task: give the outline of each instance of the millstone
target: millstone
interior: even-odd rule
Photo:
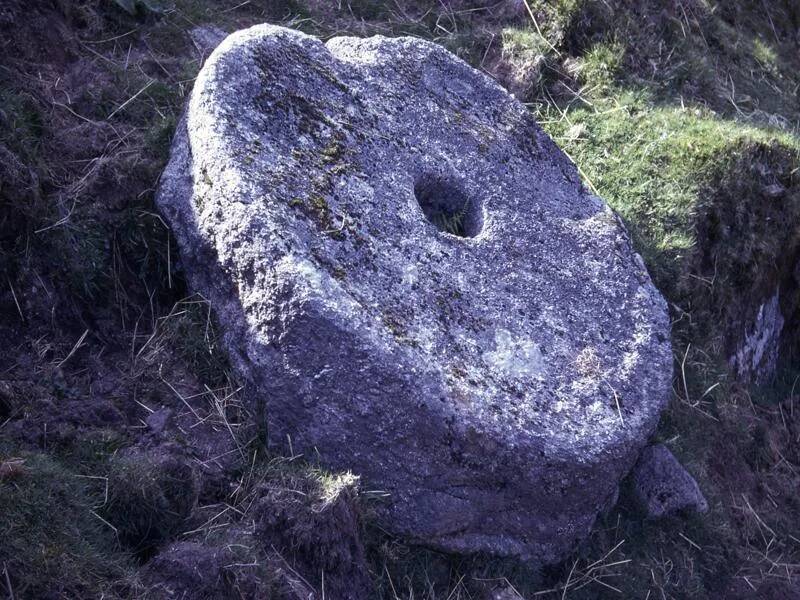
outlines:
[[[558,560],[588,533],[598,513],[613,503],[617,486],[655,426],[669,395],[672,364],[667,310],[621,223],[607,206],[583,187],[574,167],[534,121],[524,107],[498,85],[435,44],[411,38],[335,38],[326,43],[298,32],[266,25],[235,33],[218,47],[200,72],[160,187],[157,202],[174,230],[190,284],[215,308],[231,360],[264,405],[270,441],[334,469],[348,469],[362,477],[362,488],[383,492],[375,502],[378,518],[393,532],[444,550],[518,556],[542,563]]]

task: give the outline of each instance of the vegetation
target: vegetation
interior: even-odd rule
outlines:
[[[785,364],[775,384],[758,387],[735,383],[725,362],[731,341],[724,331],[767,289],[792,284],[786,263],[798,258],[800,210],[800,9],[790,0],[686,0],[675,2],[608,0],[530,0],[521,4],[413,2],[177,0],[171,3],[81,1],[57,4],[12,2],[0,12],[0,173],[0,335],[9,342],[0,352],[0,435],[14,441],[0,445],[0,589],[17,597],[135,597],[141,590],[136,567],[157,545],[181,532],[194,497],[244,510],[254,485],[272,481],[322,496],[338,479],[287,461],[264,458],[246,426],[241,392],[218,350],[212,315],[202,298],[188,297],[168,231],[154,209],[152,196],[175,125],[203,58],[186,33],[198,24],[212,24],[229,31],[261,21],[279,22],[325,37],[342,33],[422,36],[439,42],[512,88],[578,166],[587,184],[619,211],[673,312],[676,366],[675,395],[657,434],[697,478],[712,507],[708,516],[647,523],[625,501],[598,523],[590,540],[562,565],[540,572],[485,557],[454,557],[411,547],[377,529],[366,516],[364,526],[371,574],[383,598],[470,598],[494,590],[504,597],[627,597],[684,598],[791,597],[800,562],[800,506],[797,501],[800,412],[795,416],[797,374]],[[233,434],[243,484],[234,491],[197,490],[191,476],[135,445],[149,415],[170,398],[180,417]],[[796,357],[798,323],[789,323],[786,356]],[[4,380],[27,381],[22,387],[4,388]],[[326,205],[310,207],[325,218]]]
[[[13,473],[0,469],[0,507],[2,514],[0,526],[3,542],[0,546],[0,563],[8,577],[14,577],[14,590],[17,598],[37,598],[49,596],[84,597],[101,593],[114,597],[125,592],[125,580],[133,571],[134,563],[130,557],[116,549],[112,528],[96,511],[103,501],[102,490],[97,481],[72,470],[47,454],[23,452],[10,454],[3,452],[2,466],[17,463]]]

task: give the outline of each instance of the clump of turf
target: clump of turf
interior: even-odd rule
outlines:
[[[195,474],[188,463],[176,456],[140,452],[132,452],[112,458],[108,465],[108,497],[100,508],[101,515],[115,528],[122,545],[143,558],[148,557],[158,545],[170,538],[181,530],[196,504],[198,496],[198,486]]]

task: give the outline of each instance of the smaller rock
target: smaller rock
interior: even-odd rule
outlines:
[[[195,542],[180,542],[172,545],[150,562],[143,572],[143,581],[147,587],[150,597],[159,598],[189,596],[193,594],[197,597],[220,597],[226,590],[223,565],[225,560],[219,548],[211,548]]]
[[[204,59],[226,38],[228,34],[219,28],[214,26],[197,26],[189,31],[189,36],[191,40]]]
[[[782,185],[778,183],[775,183],[770,185],[765,186],[763,190],[765,195],[769,198],[775,199],[781,197],[785,194],[786,188]]]
[[[210,544],[196,540],[175,542],[166,548],[144,567],[141,578],[147,588],[146,597],[153,600],[170,600],[182,598],[194,598],[212,600],[234,598],[279,598],[289,600],[307,599],[313,597],[308,593],[302,595],[287,587],[282,579],[272,572],[268,563],[251,545],[247,537],[237,537],[237,531],[221,532],[219,543]]]
[[[141,572],[141,579],[146,588],[145,597],[151,600],[199,599],[210,600],[220,600],[232,598],[271,598],[283,600],[317,600],[322,596],[307,584],[281,557],[274,553],[266,554],[255,544],[247,531],[233,527],[215,531],[214,541],[197,539],[172,543],[150,561]]]
[[[746,326],[743,338],[735,352],[729,360],[730,365],[742,382],[753,382],[757,384],[768,383],[774,376],[777,370],[780,351],[780,343],[785,323],[781,308],[780,289],[776,289],[774,293],[764,302],[760,305],[756,314]]]
[[[644,448],[632,473],[632,489],[634,500],[645,513],[647,519],[658,519],[684,511],[689,512],[706,512],[708,508],[707,502],[694,478],[688,473],[666,446],[659,444]]]
[[[150,432],[155,435],[159,435],[163,433],[166,428],[167,430],[173,419],[173,413],[172,409],[163,406],[162,408],[154,412],[147,417],[146,422]]]

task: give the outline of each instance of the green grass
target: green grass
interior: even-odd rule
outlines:
[[[42,453],[10,452],[0,452],[0,462],[16,458],[23,460],[19,475],[0,480],[0,565],[7,571],[16,598],[72,597],[119,597],[128,593],[127,580],[132,576],[134,564],[129,555],[118,550],[113,531],[96,512],[102,501],[102,488],[96,480],[86,478],[81,471],[72,470],[56,459]]]
[[[625,47],[620,42],[603,42],[593,45],[578,61],[578,75],[580,80],[593,96],[597,97],[610,92],[617,81],[623,74]]]
[[[800,154],[800,139],[787,133],[767,130],[721,118],[704,109],[656,106],[635,97],[622,95],[611,102],[598,103],[595,109],[581,108],[562,113],[549,107],[543,117],[548,131],[581,168],[586,178],[628,224],[645,259],[662,289],[670,289],[679,278],[685,261],[695,246],[696,218],[705,211],[712,198],[704,193],[713,181],[738,176],[731,169],[746,148],[756,145],[782,145],[789,153]]]

